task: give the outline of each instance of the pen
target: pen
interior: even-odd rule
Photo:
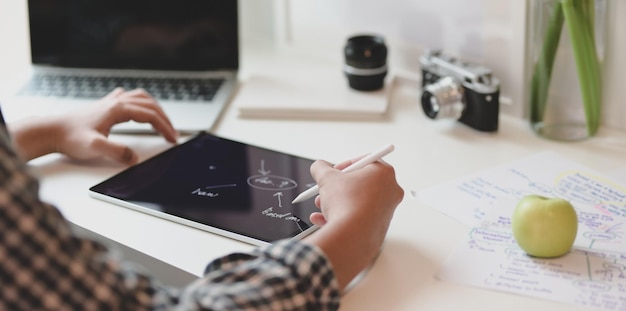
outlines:
[[[364,167],[370,164],[379,160],[384,156],[388,154],[394,150],[394,145],[390,144],[362,158],[356,162],[349,166],[343,169],[342,172],[350,172]],[[317,184],[298,195],[292,202],[292,204],[298,203],[308,199],[318,194],[319,188]]]

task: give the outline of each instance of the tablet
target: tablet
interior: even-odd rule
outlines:
[[[317,227],[310,222],[309,215],[317,210],[313,198],[297,204],[290,203],[297,195],[315,184],[310,173],[312,160],[219,137],[206,132],[202,132],[187,141],[129,168],[90,188],[89,192],[92,197],[172,221],[255,245],[265,245],[281,239],[299,239],[313,232]]]

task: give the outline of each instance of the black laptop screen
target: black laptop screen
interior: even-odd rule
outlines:
[[[169,70],[214,70],[219,69],[230,70],[238,68],[238,13],[236,0],[36,0],[28,0],[32,60],[34,64],[69,67],[96,68],[111,68]]]

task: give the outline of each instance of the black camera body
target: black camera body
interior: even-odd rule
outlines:
[[[500,91],[499,80],[493,77],[491,70],[485,67],[462,62],[454,58],[443,54],[439,50],[428,51],[420,59],[422,71],[422,83],[423,91],[421,101],[424,112],[430,119],[453,118],[479,131],[490,132],[497,131],[499,115],[499,95]]]

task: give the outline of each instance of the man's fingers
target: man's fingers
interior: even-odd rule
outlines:
[[[146,108],[155,110],[161,117],[167,121],[171,127],[171,122],[162,108],[158,103],[158,101],[145,90],[140,88],[129,91],[123,92],[119,95],[119,99],[122,103],[129,104],[134,104],[139,105]]]
[[[123,118],[115,120],[119,123],[132,120],[138,122],[151,124],[155,130],[162,134],[169,142],[176,142],[177,134],[171,123],[162,110],[158,110],[152,109],[152,106],[141,103],[123,103],[120,108],[125,111],[119,114],[119,116],[123,116]]]
[[[135,164],[138,160],[138,156],[132,149],[125,145],[109,140],[105,137],[99,137],[94,140],[92,147],[94,151],[104,157],[109,158],[117,162],[129,165]]]
[[[309,220],[315,225],[320,227],[326,224],[327,222],[326,218],[325,217],[322,213],[318,212],[314,212],[309,216]]]
[[[335,168],[339,170],[342,170],[351,165],[355,162],[357,161],[355,160],[347,160],[342,162],[341,162],[334,165],[334,169]]]
[[[138,105],[155,111],[170,124],[171,123],[165,112],[155,99],[151,97],[142,97],[138,96],[132,97],[127,97],[123,96],[125,97],[120,98],[120,103],[128,105]]]
[[[122,89],[124,88],[118,87],[116,88],[107,94],[104,98],[114,98],[120,96],[126,90]]]
[[[136,89],[135,89],[125,92],[122,97],[124,98],[133,97],[139,97],[150,98],[154,99],[154,97],[148,92],[144,89],[142,88],[138,88]]]
[[[320,177],[327,172],[333,170],[335,170],[332,165],[328,162],[323,160],[317,160],[312,163],[312,164],[310,168],[310,172],[313,178],[316,182],[319,181]]]

